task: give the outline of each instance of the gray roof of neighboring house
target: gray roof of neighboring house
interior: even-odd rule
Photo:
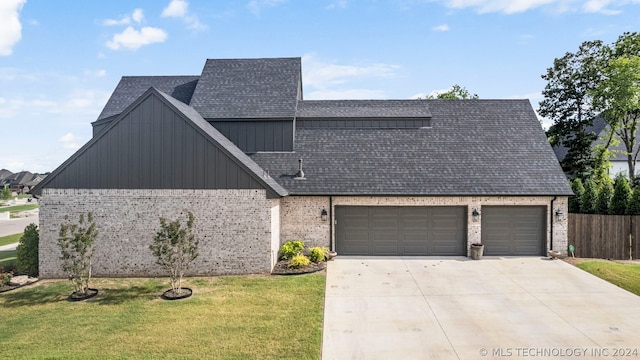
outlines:
[[[458,195],[572,195],[571,190],[528,100],[424,100],[432,115],[432,127],[420,129],[297,129],[296,134],[295,153],[257,153],[250,156],[293,195],[428,195],[435,196]],[[298,169],[298,159],[302,159],[305,180],[293,178]]]
[[[201,116],[207,119],[242,119],[295,118],[297,100],[302,98],[301,87],[301,58],[265,58],[263,59],[208,59],[205,65],[191,100],[190,105],[199,112]]]
[[[431,117],[431,113],[425,101],[421,100],[303,100],[298,103],[296,117],[317,118],[386,118],[390,117],[405,118],[427,118]]]
[[[1,169],[0,172],[0,180],[7,178],[13,175],[13,172],[10,171],[6,169]]]
[[[188,105],[200,76],[124,76],[121,79],[98,118],[99,121],[119,114],[123,111],[151,87],[155,88]]]

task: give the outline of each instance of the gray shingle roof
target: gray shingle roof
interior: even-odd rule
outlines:
[[[193,93],[200,76],[123,76],[98,118],[100,120],[120,114],[123,111],[146,91],[151,87],[155,88],[186,104],[190,102]]]
[[[269,58],[267,59],[208,59],[203,70],[190,103],[203,117],[208,119],[259,118],[294,118],[297,100],[301,97],[301,58]]]
[[[533,111],[528,100],[426,100],[433,117],[433,128],[418,129],[298,129],[296,133],[295,153],[258,153],[251,156],[254,160],[292,194],[306,195],[321,194],[344,195],[562,195],[572,195],[566,179]],[[299,158],[303,159],[303,164],[306,180],[297,180],[292,177],[297,171]]]
[[[316,118],[385,118],[389,117],[400,118],[427,118],[431,117],[431,113],[425,101],[421,100],[304,100],[299,102],[296,114],[297,117]]]

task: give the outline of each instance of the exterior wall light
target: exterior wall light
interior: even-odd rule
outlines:
[[[472,212],[472,216],[473,222],[478,222],[480,217],[480,214],[476,208],[474,208]]]
[[[327,211],[324,207],[321,212],[321,220],[323,221],[327,221],[328,215]]]
[[[559,222],[563,220],[565,216],[564,212],[560,209],[559,209],[555,212],[556,220]]]

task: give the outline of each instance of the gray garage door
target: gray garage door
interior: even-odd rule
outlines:
[[[335,208],[336,214],[336,249],[339,255],[466,255],[466,207],[400,207],[378,206],[339,206]]]
[[[481,217],[482,230],[481,234],[482,242],[485,246],[484,255],[545,255],[546,223],[546,207],[542,206],[483,206]]]

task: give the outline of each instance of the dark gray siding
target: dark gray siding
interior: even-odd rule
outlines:
[[[431,119],[427,118],[341,118],[305,118],[303,119],[299,118],[296,120],[298,128],[316,128],[339,129],[403,129],[431,127]]]
[[[355,206],[339,206],[335,208],[337,224],[336,231],[336,244],[338,255],[389,255],[393,256],[404,255],[466,255],[466,207],[427,207]]]
[[[215,128],[238,147],[246,153],[253,153],[261,151],[293,151],[294,127],[294,120],[284,120],[280,121],[266,120],[253,120],[251,121],[209,121]]]
[[[121,189],[257,189],[265,188],[231,157],[192,123],[187,121],[166,103],[153,94],[144,99],[113,126],[103,133],[92,143],[69,160],[68,164],[62,166],[60,172],[45,186],[51,188]]]

